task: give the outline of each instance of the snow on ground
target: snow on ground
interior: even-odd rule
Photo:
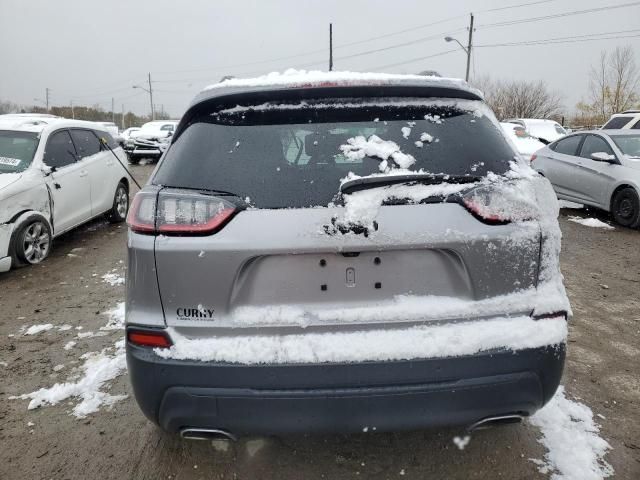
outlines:
[[[124,285],[125,281],[124,277],[117,273],[108,273],[104,275],[102,275],[103,282],[107,283],[112,286]]]
[[[48,388],[43,388],[30,393],[9,397],[13,399],[30,399],[29,410],[46,405],[55,405],[70,398],[76,398],[80,401],[75,405],[71,413],[77,417],[82,418],[99,410],[101,406],[110,406],[119,401],[125,399],[128,395],[112,395],[104,391],[110,387],[110,382],[126,371],[126,360],[124,339],[118,341],[111,347],[105,348],[98,352],[88,352],[79,357],[85,362],[79,367],[73,370],[65,383],[57,383]],[[107,324],[99,330],[107,331],[93,332],[81,332],[77,334],[78,338],[106,336],[110,330],[122,330],[124,326],[124,302],[120,302],[112,309],[105,312],[109,317]],[[51,324],[31,326],[24,335],[33,334],[27,332],[49,330],[55,327]],[[69,351],[76,345],[76,341],[69,341],[64,345],[63,349]],[[71,329],[69,325],[54,328],[62,331]],[[59,371],[63,369],[64,365],[55,365],[54,371]]]
[[[99,329],[103,331],[114,330],[119,330],[124,328],[125,312],[125,302],[120,302],[117,306],[112,309],[103,313],[109,316],[109,319],[106,325]]]
[[[571,216],[567,218],[569,221],[580,224],[584,226],[596,228],[601,228],[611,230],[616,229],[610,225],[595,218],[584,218],[576,216]]]
[[[73,407],[72,414],[77,417],[82,418],[99,410],[101,406],[110,406],[119,401],[125,399],[127,395],[112,395],[102,390],[109,387],[108,383],[126,371],[126,362],[124,344],[124,340],[120,340],[112,347],[108,347],[99,352],[90,352],[79,357],[84,360],[84,364],[74,371],[78,378],[70,377],[66,383],[57,383],[49,388],[42,388],[31,393],[10,397],[10,399],[30,399],[29,410],[46,405],[54,405],[73,397],[81,400]]]
[[[46,331],[50,330],[54,328],[53,324],[39,324],[37,325],[33,325],[28,328],[24,331],[24,335],[35,335],[44,331]]]
[[[536,321],[525,316],[429,326],[418,326],[406,328],[358,331],[280,335],[241,335],[224,337],[188,338],[170,328],[170,334],[175,343],[170,349],[155,349],[156,354],[164,358],[187,359],[207,361],[219,361],[245,364],[282,363],[309,363],[401,360],[469,355],[497,348],[514,350],[560,344],[566,341],[567,324],[564,318],[553,318]]]
[[[555,395],[548,404],[529,419],[530,423],[540,429],[542,436],[539,442],[544,445],[547,450],[543,461],[536,459],[532,459],[539,467],[541,473],[547,473],[552,472],[551,480],[599,480],[614,475],[613,468],[604,460],[604,456],[611,447],[608,442],[599,436],[599,427],[593,420],[592,411],[585,405],[566,397],[564,387],[560,386]]]
[[[560,208],[565,209],[563,208],[572,209],[582,209],[584,206],[581,204],[576,203],[564,200],[558,200]]]

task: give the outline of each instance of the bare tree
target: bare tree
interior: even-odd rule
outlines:
[[[483,91],[487,102],[492,108],[499,119],[513,118],[547,118],[560,115],[562,107],[560,94],[549,90],[544,81],[533,82],[525,81],[495,81],[486,76],[475,79],[473,85]]]
[[[606,121],[611,114],[618,113],[631,108],[638,104],[640,97],[638,93],[640,82],[640,71],[634,57],[634,49],[630,46],[618,47],[611,53],[601,52],[599,63],[590,70],[590,89],[591,111],[596,114],[600,123]],[[585,104],[581,108],[585,110]]]

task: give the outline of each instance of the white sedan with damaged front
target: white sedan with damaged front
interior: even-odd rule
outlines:
[[[95,123],[61,119],[44,123],[28,117],[8,118],[0,116],[0,273],[17,266],[41,263],[48,255],[54,238],[91,219],[107,213],[112,222],[124,222],[129,206],[129,176],[122,163],[125,157],[121,149],[106,130]]]

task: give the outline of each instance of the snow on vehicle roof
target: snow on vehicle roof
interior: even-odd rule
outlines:
[[[0,129],[5,130],[19,130],[35,132],[40,132],[47,126],[52,123],[57,123],[64,118],[50,115],[26,114],[7,114],[5,115],[0,115]]]
[[[36,133],[40,133],[49,127],[53,128],[70,127],[83,127],[106,132],[106,127],[100,123],[78,120],[67,119],[62,117],[41,118],[28,116],[20,116],[0,115],[0,130],[15,130],[32,132]],[[4,117],[12,117],[10,118],[2,118]]]
[[[348,86],[374,86],[381,85],[437,87],[467,92],[479,99],[483,98],[480,91],[469,86],[465,81],[460,79],[410,74],[400,74],[340,71],[312,71],[289,69],[281,73],[274,72],[254,78],[230,78],[205,87],[198,96],[198,100],[222,94],[225,90],[238,91],[257,89],[261,90],[279,87],[302,88],[312,88]]]

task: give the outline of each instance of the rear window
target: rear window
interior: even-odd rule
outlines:
[[[5,173],[16,173],[24,170],[31,164],[39,141],[36,133],[29,132],[9,131],[0,131],[0,174]]]
[[[630,116],[621,116],[619,117],[615,117],[610,119],[602,128],[605,129],[619,129],[624,127],[629,121],[634,118]]]
[[[153,180],[154,184],[193,189],[223,190],[250,199],[250,203],[259,208],[279,208],[325,206],[334,200],[342,181],[350,172],[360,176],[380,173],[381,159],[367,152],[360,158],[345,156],[340,147],[356,141],[357,137],[367,140],[375,136],[385,142],[394,142],[402,153],[413,156],[416,161],[409,169],[437,174],[483,176],[490,172],[501,174],[507,171],[515,154],[492,119],[478,113],[481,102],[430,101],[422,99],[413,101],[388,99],[380,103],[359,103],[347,100],[334,101],[326,100],[316,103],[264,105],[204,113],[189,124],[174,141],[160,165]]]

